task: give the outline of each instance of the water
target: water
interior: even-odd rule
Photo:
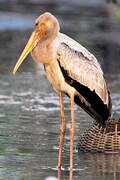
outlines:
[[[19,180],[24,179],[28,180],[33,179],[43,180],[49,176],[53,176],[57,177],[57,158],[59,134],[59,109],[58,98],[44,76],[44,71],[42,65],[39,68],[29,56],[21,67],[16,76],[12,76],[11,71],[32,30],[33,21],[39,13],[33,9],[32,19],[29,13],[24,17],[23,13],[10,11],[9,12],[0,12],[0,19],[4,21],[0,25],[0,60],[1,64],[0,69],[0,180]],[[104,70],[107,81],[110,88],[113,104],[113,111],[120,115],[120,76],[119,72],[120,66],[119,56],[120,52],[120,40],[118,34],[120,28],[120,24],[113,17],[111,18],[108,13],[108,9],[105,8],[101,11],[99,7],[94,7],[76,6],[75,10],[70,6],[61,7],[59,4],[56,9],[60,11],[54,11],[54,12],[61,22],[62,31],[73,37],[91,50],[98,58]],[[83,180],[89,179],[106,180],[117,180],[120,176],[120,172],[119,155],[92,154],[88,153],[82,153],[78,154],[77,149],[75,148],[74,154],[75,158],[74,163],[74,180],[82,179]],[[69,129],[70,125],[69,100],[65,95],[64,100],[67,123],[67,134],[65,140],[63,155],[63,167],[61,179],[68,179],[69,155]],[[92,123],[92,119],[83,111],[75,105],[76,134],[75,139],[75,146],[76,146],[80,135]],[[49,9],[46,3],[43,8]],[[12,19],[11,23],[7,23]],[[26,9],[24,5],[24,10]]]

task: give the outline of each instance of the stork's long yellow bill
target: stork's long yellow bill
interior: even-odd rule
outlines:
[[[38,42],[40,38],[38,34],[39,33],[37,33],[34,31],[31,36],[27,44],[24,49],[17,62],[13,70],[13,72],[14,76],[16,72],[20,66],[27,56],[33,49],[37,44],[37,42]]]

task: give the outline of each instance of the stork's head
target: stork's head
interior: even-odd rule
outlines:
[[[19,67],[30,52],[36,47],[38,43],[42,43],[48,40],[48,39],[52,41],[53,40],[55,39],[59,31],[59,24],[56,18],[51,14],[47,12],[43,14],[38,17],[35,22],[35,28],[31,36],[30,37],[30,38],[21,55],[18,60],[18,61],[15,66],[13,72],[13,74],[15,74]]]

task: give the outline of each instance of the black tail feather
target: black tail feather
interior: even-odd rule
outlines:
[[[75,88],[78,93],[77,94],[75,97],[75,103],[81,107],[92,117],[99,122],[99,123],[104,125],[106,120],[108,120],[111,114],[111,101],[109,91],[108,93],[109,103],[108,105],[103,102],[101,98],[97,95],[95,91],[92,91],[87,87],[78,82],[70,77],[68,73],[64,68],[60,66],[61,71],[62,71],[64,77],[66,82],[71,86]],[[58,64],[60,65],[60,63]]]

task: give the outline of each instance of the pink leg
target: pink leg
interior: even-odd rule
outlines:
[[[60,110],[61,118],[60,133],[60,140],[59,145],[58,160],[58,168],[61,168],[62,162],[62,151],[64,140],[64,138],[66,130],[66,123],[64,111],[63,99],[62,98],[62,94],[60,91],[59,96]]]
[[[73,165],[73,159],[74,145],[74,140],[75,128],[74,113],[74,96],[71,96],[70,101],[71,116],[71,121],[70,136],[70,179],[72,179],[72,175]]]

